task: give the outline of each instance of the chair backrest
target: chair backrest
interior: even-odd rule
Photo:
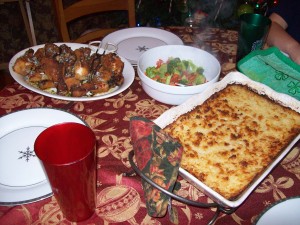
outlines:
[[[98,39],[118,29],[119,28],[103,28],[95,29],[85,33],[79,37],[71,41],[68,27],[68,23],[76,19],[89,15],[101,12],[118,11],[128,11],[128,27],[136,27],[135,12],[135,0],[82,0],[75,3],[69,6],[64,7],[63,0],[54,0],[58,26],[63,42],[69,42],[86,43],[92,40]]]

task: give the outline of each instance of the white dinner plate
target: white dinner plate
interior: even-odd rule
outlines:
[[[58,123],[69,122],[76,122],[82,124],[87,125],[84,121],[75,115],[62,110],[49,108],[33,108],[14,112],[0,117],[0,201],[0,205],[15,205],[33,202],[46,198],[52,195],[51,187],[48,182],[38,159],[35,155],[33,147],[35,140],[40,133],[48,127]]]
[[[119,56],[124,63],[123,75],[124,77],[124,83],[120,86],[119,86],[108,92],[99,95],[88,97],[74,97],[64,96],[47,92],[37,88],[33,86],[26,82],[23,76],[14,72],[13,67],[16,61],[16,59],[23,55],[30,48],[28,48],[19,52],[10,60],[9,65],[9,69],[12,77],[20,84],[30,90],[39,94],[58,99],[70,101],[88,101],[104,99],[110,97],[117,95],[125,90],[131,85],[134,80],[135,75],[135,71],[130,62],[123,57]],[[74,43],[54,43],[57,45],[67,44],[73,50],[77,49],[81,47],[90,47],[94,53],[98,48],[98,47],[90,45]],[[39,45],[30,47],[35,51],[40,48],[44,47],[44,43],[43,45]],[[97,53],[102,53],[104,49],[102,49]]]
[[[144,27],[137,27],[133,28],[122,29],[109,34],[103,39],[103,44],[111,43],[117,46],[117,54],[125,58],[134,65],[138,65],[137,64],[138,59],[142,53],[151,48],[160,46],[165,45],[183,45],[182,41],[179,37],[172,33],[161,29],[156,28]]]
[[[299,211],[300,207],[300,196],[297,196],[279,201],[267,208],[258,218],[256,225],[299,225],[300,223],[300,215]]]

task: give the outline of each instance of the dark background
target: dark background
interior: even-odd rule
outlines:
[[[12,56],[21,50],[30,46],[18,2],[11,2],[9,3],[0,4],[0,59],[0,63],[9,61]],[[180,25],[182,21],[182,17],[186,16],[184,10],[184,4],[180,4],[180,0],[173,0],[171,12],[169,12],[169,0],[136,0],[137,10],[136,9],[137,21],[141,26],[152,26],[154,27],[172,25]],[[38,0],[29,0],[30,4],[37,44],[42,44],[48,42],[56,42],[60,41],[60,36],[57,30],[54,10],[52,0],[46,0],[42,1]],[[117,24],[121,26],[126,20],[126,15],[120,11],[116,13],[113,13],[97,15],[92,18],[84,18],[83,20],[71,25],[71,35],[78,35],[83,32],[86,28],[105,27]],[[214,8],[215,0],[200,0],[196,1],[193,1],[193,7],[199,7],[201,6],[207,10]],[[228,14],[233,14],[234,7],[228,7],[228,4],[236,4],[236,0],[225,0],[227,3],[223,9],[221,15],[228,17]],[[70,4],[76,0],[65,0],[65,4]]]
[[[187,5],[193,12],[205,12],[207,16],[203,22],[205,26],[220,27],[231,29],[237,29],[238,25],[237,13],[237,9],[241,4],[250,3],[255,4],[256,0],[188,0],[135,0],[136,4],[136,14],[137,26],[149,26],[153,27],[168,26],[172,25],[176,26],[184,25],[184,19],[188,16]],[[18,1],[14,2],[4,3],[0,2],[0,63],[9,62],[12,56],[18,52],[30,46],[23,21]],[[56,19],[53,4],[53,0],[29,0],[37,44],[42,44],[52,42],[57,42],[61,41],[59,33],[56,26]],[[110,12],[87,17],[70,24],[70,28],[71,38],[79,35],[87,29],[91,29],[99,27],[105,27],[116,26],[123,27],[127,20],[125,12]],[[77,0],[64,0],[65,6],[74,2]]]

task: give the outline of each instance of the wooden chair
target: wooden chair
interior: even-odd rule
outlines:
[[[58,26],[58,28],[61,34],[63,42],[70,42],[84,43],[101,38],[110,33],[117,30],[119,28],[108,28],[94,29],[86,32],[76,39],[72,40],[70,38],[68,27],[68,23],[84,16],[85,16],[101,12],[118,11],[128,11],[128,27],[136,27],[135,12],[135,0],[84,0],[78,1],[70,6],[64,7],[62,0],[54,0]]]

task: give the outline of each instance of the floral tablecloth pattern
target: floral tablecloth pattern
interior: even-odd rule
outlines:
[[[106,99],[87,102],[70,102],[46,97],[28,90],[16,83],[9,86],[0,91],[0,116],[22,109],[40,107],[61,108],[78,115],[88,123],[96,134],[98,143],[97,154],[98,161],[97,166],[98,173],[97,190],[97,206],[95,214],[86,221],[78,223],[71,223],[64,218],[54,197],[49,198],[33,203],[15,206],[0,206],[0,224],[7,225],[25,225],[60,224],[67,225],[82,224],[97,225],[104,224],[147,225],[171,224],[168,215],[162,218],[151,218],[147,213],[141,180],[140,176],[123,176],[132,170],[128,158],[128,153],[133,150],[130,140],[129,125],[131,116],[140,116],[153,120],[172,106],[155,101],[144,92],[137,75],[132,85],[122,93]],[[216,221],[216,225],[251,225],[260,213],[271,204],[280,199],[300,195],[300,146],[298,142],[289,154],[265,179],[236,211],[230,215],[221,214]],[[237,32],[235,31],[212,28],[193,29],[182,27],[166,27],[165,29],[174,33],[181,37],[185,44],[201,48],[210,52],[218,58],[222,66],[221,78],[231,71],[235,70],[235,59],[237,44]],[[190,206],[173,200],[173,208],[178,216],[178,224],[206,224],[213,218],[216,208],[207,209]],[[183,179],[179,178],[181,187],[177,194],[190,199],[205,202],[213,202],[202,193]]]

